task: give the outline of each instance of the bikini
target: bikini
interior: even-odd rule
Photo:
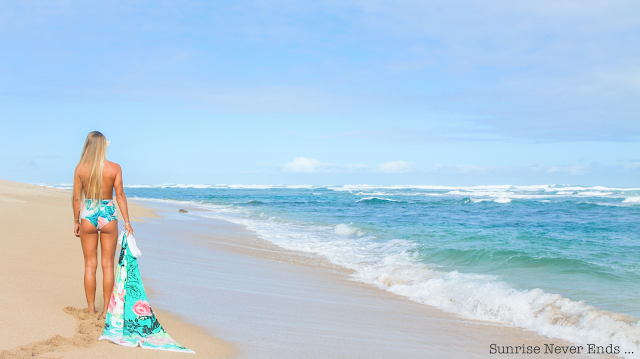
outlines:
[[[80,218],[88,220],[90,222],[99,230],[107,224],[112,221],[117,219],[117,214],[115,206],[113,200],[103,200],[99,203],[92,205],[92,199],[86,199],[80,214]]]

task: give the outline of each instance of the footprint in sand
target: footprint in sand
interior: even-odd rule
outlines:
[[[40,356],[44,354],[58,351],[62,351],[79,347],[89,347],[97,343],[99,337],[103,332],[104,318],[99,314],[89,314],[86,309],[81,309],[70,307],[66,307],[62,310],[75,318],[77,322],[76,327],[76,332],[73,337],[68,338],[57,335],[48,339],[23,345],[13,349],[0,351],[0,359],[15,359],[32,358]]]

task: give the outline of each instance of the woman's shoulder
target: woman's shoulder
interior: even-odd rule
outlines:
[[[76,166],[75,171],[76,174],[81,175],[85,174],[88,170],[88,165],[85,163],[81,163]]]
[[[121,171],[121,168],[119,164],[106,160],[105,159],[104,168],[110,172],[117,172]]]

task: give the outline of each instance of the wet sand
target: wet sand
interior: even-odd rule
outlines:
[[[366,284],[349,280],[350,270],[335,266],[316,256],[285,250],[261,239],[241,226],[221,220],[201,217],[201,209],[151,201],[146,203],[158,209],[161,218],[152,219],[136,227],[145,234],[139,235],[145,270],[142,274],[155,290],[149,299],[186,320],[209,330],[224,339],[238,344],[240,358],[494,358],[497,354],[490,354],[490,345],[509,346],[539,346],[544,353],[546,344],[569,346],[565,341],[543,337],[533,332],[497,324],[468,320],[409,300]],[[534,357],[587,357],[575,354],[538,354]],[[532,354],[514,355],[508,357],[530,357]],[[179,213],[178,208],[186,208],[190,213]]]

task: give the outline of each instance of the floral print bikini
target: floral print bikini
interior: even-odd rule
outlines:
[[[99,230],[110,222],[117,219],[117,212],[113,200],[103,200],[99,203],[93,204],[92,202],[97,200],[86,199],[80,214],[80,218],[88,220],[90,222]]]

